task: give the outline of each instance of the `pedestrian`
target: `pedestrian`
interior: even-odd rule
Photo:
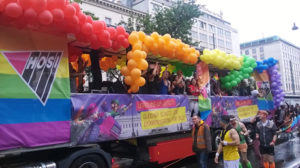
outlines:
[[[230,116],[230,123],[236,130],[239,135],[240,141],[240,143],[238,147],[239,151],[241,155],[242,162],[248,167],[246,168],[252,168],[251,162],[247,159],[247,151],[248,147],[246,141],[245,136],[248,136],[248,131],[244,124],[242,122],[238,121],[237,122],[237,118],[233,116]],[[240,168],[242,168],[243,167],[241,163],[240,166]]]
[[[219,154],[223,151],[224,167],[225,168],[239,168],[239,161],[240,157],[238,151],[238,146],[240,143],[240,141],[239,136],[237,132],[230,124],[230,116],[228,115],[222,115],[221,118],[220,124],[223,130],[222,131],[220,137],[221,135],[221,141],[219,145],[218,146],[217,152],[215,156],[215,163],[219,164],[218,163]]]
[[[196,154],[198,165],[202,168],[207,168],[207,165],[208,155],[211,151],[212,149],[211,142],[211,138],[210,129],[208,125],[202,120],[200,116],[196,115],[198,113],[194,113],[196,114],[192,117],[193,125],[192,133],[193,143],[193,147],[192,145],[193,152],[197,153]]]
[[[260,143],[260,152],[262,155],[262,156],[264,163],[264,168],[275,168],[274,155],[275,155],[274,150],[274,148],[277,136],[276,137],[276,132],[277,128],[274,122],[270,120],[267,119],[268,113],[268,112],[264,110],[260,110],[259,112],[261,112],[259,114],[261,121],[258,122],[256,128],[256,138],[259,139]]]
[[[260,152],[260,143],[259,139],[256,139],[256,130],[257,132],[256,127],[257,124],[260,120],[259,110],[256,115],[256,116],[251,119],[251,122],[254,127],[253,131],[254,137],[253,136],[254,142],[253,140],[254,151],[256,156],[259,161],[259,168],[263,168],[264,166],[263,160]]]

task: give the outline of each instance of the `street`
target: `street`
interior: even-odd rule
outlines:
[[[298,133],[296,132],[295,131],[289,140],[288,134],[283,134],[279,135],[278,141],[279,139],[282,143],[279,144],[275,146],[275,156],[276,168],[300,168],[300,161],[299,157],[300,155],[300,138]],[[146,164],[140,167],[147,168],[197,168],[196,159],[195,155],[181,160],[175,161],[160,165],[154,164]],[[254,151],[252,147],[249,147],[248,152],[248,159],[251,161],[253,168],[259,168],[259,163],[255,155]],[[213,160],[214,159],[214,155],[212,153],[209,157],[208,163],[208,167],[211,168],[223,168],[222,160],[220,160],[218,165],[215,164]],[[129,168],[131,167],[130,162],[132,162],[132,160],[130,161],[125,161],[123,165],[119,167],[122,168]]]

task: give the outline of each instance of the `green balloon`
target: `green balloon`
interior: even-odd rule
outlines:
[[[236,80],[233,80],[231,83],[232,87],[236,86],[238,83]]]
[[[225,83],[225,88],[228,89],[231,87],[231,84],[228,82]]]
[[[251,64],[252,69],[253,68],[256,68],[257,67],[257,63],[255,62]]]
[[[249,78],[251,76],[249,74],[245,74],[243,75],[244,79]]]
[[[239,74],[239,72],[237,71],[235,71],[233,72],[234,76],[238,76]]]

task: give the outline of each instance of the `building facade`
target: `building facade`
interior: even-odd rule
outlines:
[[[230,23],[226,21],[222,18],[222,14],[217,14],[210,11],[203,6],[200,5],[200,10],[202,11],[203,15],[196,19],[191,31],[192,40],[199,43],[199,45],[194,47],[202,49],[211,49],[218,48],[223,51],[237,55],[241,54],[240,53],[238,34],[237,30],[231,27]],[[127,22],[129,17],[140,17],[146,14],[155,14],[156,9],[167,8],[171,7],[176,1],[176,0],[113,0],[110,1],[106,0],[84,0],[81,6],[83,10],[91,12],[95,14],[100,20],[104,20],[108,24],[112,25],[116,25],[122,21]]]
[[[241,54],[245,54],[253,57],[258,60],[263,60],[267,58],[272,57],[279,61],[279,68],[281,76],[281,79],[283,83],[283,89],[287,95],[300,95],[300,48],[287,41],[284,40],[277,36],[272,36],[274,37],[265,38],[253,41],[240,44]]]

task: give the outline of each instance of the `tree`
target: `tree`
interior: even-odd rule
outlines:
[[[201,13],[199,6],[192,1],[186,3],[181,1],[179,1],[170,8],[164,8],[156,9],[156,13],[153,16],[148,14],[143,17],[140,17],[135,20],[135,26],[133,26],[133,30],[139,31],[141,28],[145,33],[150,34],[153,32],[157,32],[162,35],[168,33],[174,38],[179,38],[185,43],[193,45],[198,44],[192,42],[191,33],[191,28],[194,23],[195,19],[199,17]],[[128,19],[133,19],[133,16]],[[129,21],[127,24],[128,25]]]

